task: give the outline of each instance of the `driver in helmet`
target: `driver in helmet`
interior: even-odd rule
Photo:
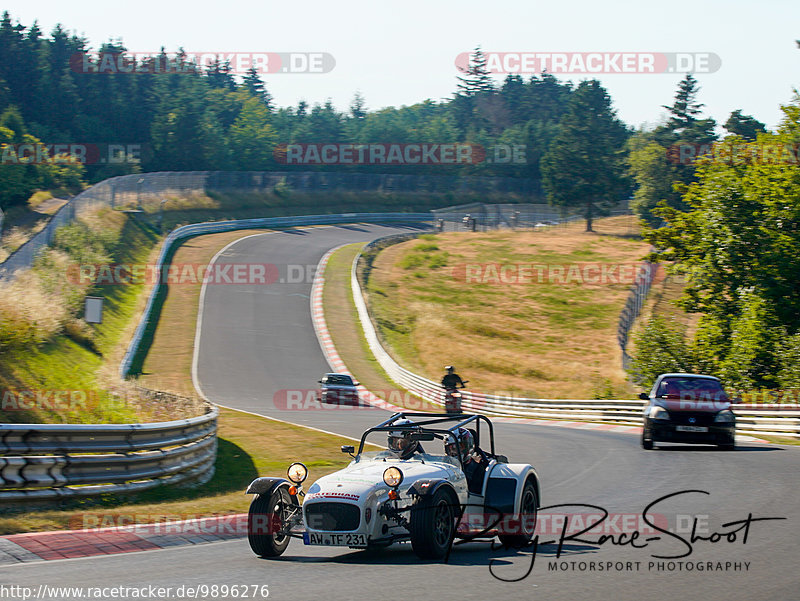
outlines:
[[[445,367],[447,374],[442,378],[441,383],[442,387],[446,389],[456,389],[460,385],[461,389],[462,388],[466,387],[462,379],[455,371],[454,366],[450,365]]]
[[[445,442],[445,452],[448,456],[455,457],[460,457],[464,473],[467,479],[469,491],[471,493],[481,495],[483,488],[483,477],[485,473],[487,465],[481,453],[476,449],[474,437],[471,431],[463,427],[459,427],[455,434],[455,439],[451,433]]]
[[[389,431],[387,444],[390,451],[396,455],[401,459],[409,459],[415,452],[424,453],[419,441],[411,439],[412,430],[405,429],[403,430]],[[406,426],[415,423],[408,419],[403,419],[392,424],[398,426]]]

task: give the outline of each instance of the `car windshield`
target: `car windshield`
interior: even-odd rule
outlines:
[[[347,385],[352,386],[353,382],[350,376],[344,375],[329,375],[324,378],[323,381],[324,384],[333,385]]]
[[[684,399],[713,400],[727,400],[728,398],[719,381],[705,378],[677,377],[671,377],[663,379],[660,384],[657,392],[657,396],[664,397],[674,397]]]
[[[458,458],[440,454],[423,452],[423,453],[416,452],[405,461],[435,462],[446,463],[460,468],[460,464]],[[359,461],[384,461],[399,460],[397,454],[387,449],[380,451],[365,451],[359,457]]]
[[[395,440],[396,448],[405,448],[405,445],[397,444],[397,439],[403,436],[398,436],[406,433],[410,434],[409,430],[399,429],[395,431],[377,431],[368,433],[363,451],[360,456],[360,460],[381,461],[402,460],[430,462],[434,461],[447,463],[456,466],[460,466],[459,458],[446,455],[444,437],[438,434],[438,438],[431,436],[433,440],[416,440],[416,445],[412,452],[405,458],[400,457],[402,452],[390,449],[390,437]]]

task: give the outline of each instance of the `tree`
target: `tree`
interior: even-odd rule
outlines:
[[[243,78],[242,85],[253,97],[257,98],[263,102],[270,112],[272,109],[272,95],[267,91],[263,81],[258,74],[258,70],[255,66],[251,66],[247,71]]]
[[[604,213],[609,206],[618,203],[628,188],[623,165],[623,153],[628,131],[612,110],[610,97],[597,79],[582,82],[571,97],[566,113],[559,123],[559,131],[541,161],[541,167],[544,188],[550,203],[564,208],[581,207],[586,221],[586,231],[592,231],[593,218]]]
[[[665,227],[645,230],[645,238],[657,249],[652,258],[670,263],[668,271],[684,276],[686,282],[680,305],[687,311],[701,314],[702,318],[694,343],[698,355],[711,370],[742,387],[770,387],[789,377],[786,358],[782,355],[782,341],[800,332],[800,290],[795,283],[800,266],[800,174],[794,163],[757,160],[729,162],[708,158],[700,161],[697,170],[698,180],[690,185],[684,197],[688,210],[680,211],[663,203],[653,212],[664,220]],[[758,150],[767,142],[783,148],[792,138],[790,129],[768,138],[763,134],[756,143],[734,138],[736,145],[753,151],[751,156],[759,157]],[[782,126],[791,122],[793,111],[785,109],[786,119]]]
[[[269,123],[269,113],[263,103],[255,98],[250,98],[245,103],[239,116],[230,129],[230,142],[233,158],[238,169],[259,171],[267,169],[272,160],[273,152],[276,141],[275,134]]]
[[[679,84],[673,104],[669,106],[664,105],[670,115],[667,121],[652,131],[640,131],[631,138],[629,146],[628,173],[636,184],[632,207],[638,216],[652,225],[661,220],[651,212],[663,200],[668,206],[681,210],[687,210],[682,197],[688,185],[696,180],[694,161],[699,154],[716,140],[714,119],[699,119],[703,105],[696,100],[699,90],[697,82],[690,73]]]
[[[669,206],[682,210],[686,208],[680,193],[675,189],[674,182],[679,181],[676,165],[668,159],[668,150],[654,141],[652,132],[639,131],[629,139],[628,146],[628,160],[629,172],[635,184],[631,208],[640,218],[654,225],[660,221],[651,211],[661,202],[665,202]]]
[[[669,115],[668,122],[655,130],[656,141],[666,147],[677,143],[700,144],[707,144],[713,142],[716,138],[714,131],[716,123],[712,118],[702,119],[698,118],[704,105],[696,100],[700,89],[697,81],[689,72],[679,84],[672,106],[663,105],[662,108],[668,109]]]
[[[220,88],[232,91],[236,89],[236,83],[234,79],[229,61],[222,61],[218,56],[213,63],[206,68],[206,79],[209,85],[214,88]]]
[[[365,100],[363,96],[360,91],[356,91],[354,95],[353,99],[350,104],[350,113],[353,118],[359,120],[363,119],[366,116],[367,112],[365,108]]]
[[[487,66],[487,61],[480,47],[478,45],[470,57],[469,64],[466,69],[461,68],[461,71],[465,73],[464,77],[458,76],[458,95],[470,97],[483,93],[490,93],[494,91],[494,84]]]
[[[743,115],[741,109],[737,109],[731,113],[723,127],[732,134],[740,136],[750,141],[754,141],[759,133],[766,133],[766,128],[764,124],[751,116]]]

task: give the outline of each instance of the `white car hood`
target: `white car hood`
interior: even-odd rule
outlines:
[[[370,493],[379,489],[389,489],[383,481],[383,473],[390,466],[398,467],[403,473],[404,479],[399,488],[401,492],[407,490],[415,481],[438,478],[451,479],[458,470],[454,466],[433,460],[424,462],[416,460],[407,461],[396,460],[363,460],[352,463],[342,470],[318,479],[309,489],[304,502],[327,500],[341,500],[362,503]]]

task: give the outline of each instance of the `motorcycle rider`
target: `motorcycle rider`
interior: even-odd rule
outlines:
[[[424,453],[419,441],[411,439],[412,430],[397,430],[388,432],[388,439],[387,444],[389,449],[401,459],[409,459],[415,452]],[[398,426],[404,426],[414,424],[413,420],[407,419],[403,419],[392,424]]]
[[[445,367],[447,374],[442,378],[441,383],[442,387],[448,390],[454,390],[460,385],[463,389],[465,386],[463,379],[455,372],[454,366],[450,365]]]

